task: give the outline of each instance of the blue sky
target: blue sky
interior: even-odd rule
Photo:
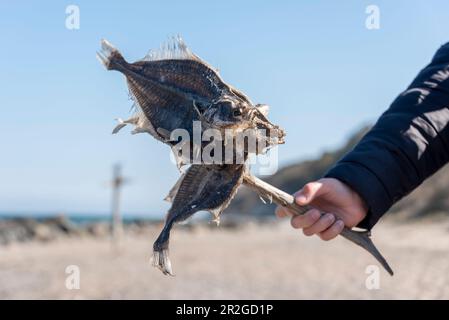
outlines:
[[[142,58],[150,48],[156,48],[171,35],[181,34],[193,51],[219,69],[223,79],[248,94],[253,101],[271,105],[271,120],[288,130],[287,143],[279,149],[280,164],[284,165],[302,159],[313,157],[344,142],[347,137],[364,123],[373,122],[430,59],[437,48],[449,40],[449,2],[443,1],[329,1],[136,1],[131,2],[89,1],[54,1],[38,2],[4,1],[0,2],[0,103],[1,109],[0,142],[0,212],[108,212],[111,192],[106,186],[113,162],[121,162],[132,183],[124,189],[124,212],[135,214],[162,214],[169,206],[161,200],[179,175],[169,158],[169,149],[146,135],[131,136],[125,132],[115,136],[110,134],[117,116],[126,117],[131,105],[123,77],[119,73],[107,72],[94,57],[101,38],[106,38],[116,45],[130,62]],[[66,5],[77,4],[80,9],[80,30],[65,29]],[[380,10],[380,30],[365,29],[366,5],[376,4]]]

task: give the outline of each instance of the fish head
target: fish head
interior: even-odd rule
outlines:
[[[258,136],[259,141],[266,145],[266,149],[276,145],[285,143],[285,130],[269,121],[267,117],[269,108],[268,105],[262,104],[257,104],[251,108],[249,112],[250,118],[251,129],[256,131]]]
[[[216,100],[212,102],[207,110],[204,114],[206,121],[211,124],[215,127],[221,129],[227,129],[241,127],[243,128],[249,117],[251,106],[248,102],[237,99],[231,95],[225,95],[220,97]]]
[[[208,123],[221,130],[231,130],[234,136],[241,134],[247,138],[252,137],[253,141],[257,141],[256,148],[248,148],[248,142],[241,145],[246,152],[259,154],[264,152],[271,147],[285,142],[285,131],[278,126],[270,122],[267,117],[268,111],[268,106],[263,104],[254,105],[247,99],[243,99],[238,96],[227,95],[219,98],[212,103],[203,115]]]

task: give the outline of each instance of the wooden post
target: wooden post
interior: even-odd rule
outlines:
[[[121,192],[121,188],[124,182],[124,179],[121,174],[121,164],[115,164],[113,168],[112,193],[111,219],[112,229],[112,242],[115,248],[119,249],[123,235],[123,226],[120,208]]]

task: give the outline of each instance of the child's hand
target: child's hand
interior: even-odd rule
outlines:
[[[303,228],[303,233],[308,236],[316,234],[323,240],[330,240],[334,238],[343,230],[344,226],[351,228],[363,220],[367,213],[368,209],[366,204],[362,198],[353,190],[348,186],[337,179],[329,178],[324,178],[317,181],[308,183],[300,190],[295,195],[295,200],[297,204],[302,206],[309,205],[315,208],[308,211],[303,215],[295,216],[293,212],[283,206],[276,209],[276,215],[281,218],[292,214],[291,224],[295,229]]]

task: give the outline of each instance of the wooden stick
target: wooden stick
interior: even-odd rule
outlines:
[[[288,208],[296,214],[298,215],[302,215],[312,208],[309,206],[299,206],[294,200],[293,196],[252,175],[247,172],[244,177],[244,184],[259,194],[261,197],[266,198],[277,204]],[[345,227],[340,235],[368,251],[385,269],[390,275],[393,275],[393,271],[386,260],[376,248],[370,237],[371,235],[369,231],[357,231]]]

